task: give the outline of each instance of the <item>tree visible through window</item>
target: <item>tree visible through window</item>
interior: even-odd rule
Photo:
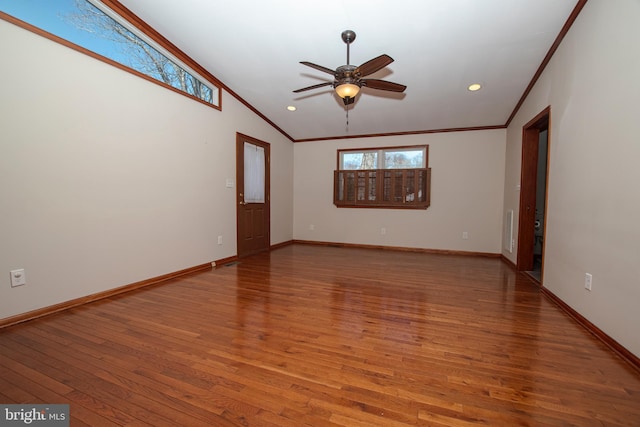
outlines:
[[[0,11],[4,12],[50,33],[141,73],[182,92],[214,106],[219,106],[219,87],[206,83],[184,64],[173,58],[171,54],[158,46],[141,31],[96,0],[32,0],[26,1],[0,0]]]
[[[334,174],[334,204],[339,207],[409,208],[416,209],[426,209],[430,204],[430,177],[431,171],[428,167],[428,145],[403,147],[390,147],[371,149],[360,149],[338,150],[338,167]]]

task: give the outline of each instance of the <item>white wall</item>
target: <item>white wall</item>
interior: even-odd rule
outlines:
[[[499,254],[501,250],[501,238],[506,130],[487,130],[390,137],[383,137],[298,143],[294,144],[294,239],[429,249],[492,253]],[[429,165],[432,169],[431,206],[426,210],[338,208],[333,204],[333,172],[336,168],[337,149],[393,146],[429,144]],[[469,240],[463,240],[461,234],[468,231]],[[386,235],[379,233],[382,227],[386,228]]]
[[[546,241],[543,285],[586,318],[636,355],[640,356],[640,309],[640,169],[637,164],[640,157],[640,122],[638,115],[640,60],[638,45],[640,38],[640,3],[636,0],[591,0],[586,5],[508,129],[506,178],[504,191],[505,209],[513,209],[518,216],[519,193],[516,188],[520,179],[522,126],[547,106],[551,105],[550,152]],[[587,272],[593,274],[593,291],[584,290],[584,277]],[[516,262],[516,252],[503,254]]]
[[[235,188],[225,188],[226,178],[235,178],[235,132],[242,132],[272,144],[272,244],[292,240],[293,144],[233,98],[225,94],[221,112],[0,20],[0,56],[3,61],[0,93],[0,318],[7,317],[235,255],[236,225]],[[27,286],[10,289],[9,270],[26,268]],[[217,245],[217,235],[223,235],[223,245]]]

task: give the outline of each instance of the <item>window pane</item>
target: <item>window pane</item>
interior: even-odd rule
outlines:
[[[348,201],[355,202],[355,174],[353,173],[348,173],[347,176],[347,191],[346,200]]]
[[[392,183],[392,179],[391,172],[389,172],[385,171],[383,177],[384,175],[383,190],[383,200],[384,202],[388,202],[392,201],[392,194],[393,190]]]
[[[403,202],[404,183],[403,181],[404,175],[402,171],[398,171],[393,173],[393,185],[392,189],[393,193],[393,201],[397,203]]]
[[[415,171],[410,170],[405,173],[405,202],[413,202],[415,199]]]
[[[265,157],[264,148],[245,142],[244,145],[244,201],[248,203],[265,203]]]
[[[342,155],[342,165],[341,169],[346,170],[377,169],[378,165],[378,156],[377,152],[343,152]]]
[[[21,1],[11,0],[0,0],[0,10],[48,32],[139,72],[213,105],[218,104],[218,88],[213,85],[207,85],[190,73],[182,64],[178,64],[133,32],[134,27],[119,17],[120,23],[86,0],[25,0]],[[116,16],[112,11],[107,12]]]
[[[361,201],[365,200],[365,174],[364,172],[360,172],[359,174],[358,172],[357,189],[357,201]]]
[[[420,168],[424,168],[424,150],[403,150],[393,151],[385,150],[385,169],[397,169]]]
[[[368,185],[368,200],[371,201],[376,201],[377,176],[375,171],[371,171],[373,172],[369,172]]]

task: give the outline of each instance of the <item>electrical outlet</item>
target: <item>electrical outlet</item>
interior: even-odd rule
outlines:
[[[219,235],[217,239],[217,243],[218,245],[222,245],[223,243],[223,236],[221,235]]]
[[[315,225],[314,224],[310,224],[309,226],[309,230],[312,231],[316,230],[315,229]]]
[[[592,274],[588,273],[585,273],[585,278],[584,287],[589,291],[593,290],[592,289]]]
[[[386,235],[387,231],[386,227],[381,227],[380,232],[381,235]]]
[[[21,286],[26,284],[26,280],[25,271],[24,269],[15,269],[17,270],[12,270],[10,271],[11,283],[11,287],[16,287]]]
[[[468,237],[468,232],[464,231],[463,233],[462,231],[462,239],[464,240],[468,240],[469,236]]]

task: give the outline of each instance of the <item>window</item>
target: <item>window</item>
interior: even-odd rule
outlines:
[[[164,48],[156,41],[97,0],[32,0],[26,1],[0,0],[0,11],[6,13],[53,35],[52,39],[58,41],[58,37],[73,44],[63,43],[73,48],[80,47],[98,55],[92,56],[122,65],[124,69],[131,69],[165,86],[215,107],[220,107],[220,87],[210,83]],[[194,62],[194,68],[200,68]]]
[[[334,174],[334,204],[338,207],[402,208],[417,209],[426,209],[430,204],[430,185],[431,171],[428,167],[428,145],[402,147],[389,147],[370,149],[358,149],[338,150],[338,167]]]

